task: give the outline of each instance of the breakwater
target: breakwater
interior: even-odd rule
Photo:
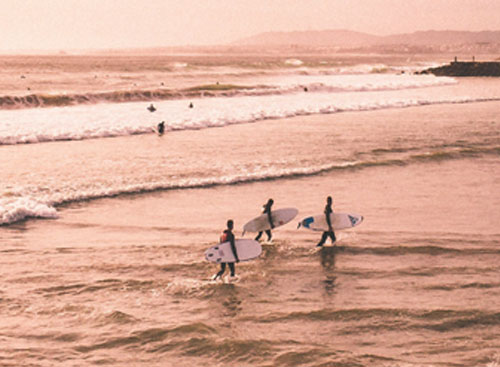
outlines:
[[[500,77],[500,62],[461,62],[455,60],[449,64],[434,68],[426,69],[418,74],[433,74],[437,76],[473,77],[479,77],[483,76],[494,77]]]

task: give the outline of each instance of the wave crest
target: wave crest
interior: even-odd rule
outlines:
[[[201,85],[180,89],[136,89],[99,92],[75,93],[59,93],[49,94],[45,93],[22,95],[10,95],[0,96],[0,109],[16,109],[46,107],[56,107],[86,104],[170,100],[187,98],[210,97],[281,95],[305,91],[314,92],[359,92],[400,90],[453,84],[457,83],[454,79],[445,77],[401,75],[374,75],[366,81],[357,75],[326,74],[321,76],[315,75],[309,75],[295,76],[291,78],[270,80],[258,85],[213,84]]]
[[[446,159],[466,158],[477,155],[499,155],[500,148],[482,147],[473,149],[465,148],[448,153],[445,149],[434,153],[409,155],[398,159],[379,157],[375,157],[371,159],[355,161],[333,162],[328,164],[310,165],[306,162],[306,167],[274,168],[269,168],[252,172],[241,172],[230,175],[195,178],[176,179],[111,187],[88,189],[84,191],[71,190],[47,195],[43,201],[19,194],[13,197],[5,196],[0,199],[0,225],[5,225],[31,218],[58,218],[56,207],[68,203],[114,197],[122,195],[138,194],[159,191],[214,187],[215,186],[244,184],[254,182],[296,178],[312,176],[333,171],[350,171],[385,166],[403,166],[415,163],[430,162]],[[364,249],[363,251],[392,256],[407,253],[424,253],[439,254],[456,250],[430,246],[413,248],[397,247],[378,249]]]
[[[55,208],[47,204],[28,197],[15,197],[13,198],[6,198],[0,199],[0,225],[8,224],[29,218],[47,218],[54,219],[59,217]]]

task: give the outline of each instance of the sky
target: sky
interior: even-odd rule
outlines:
[[[500,0],[0,0],[0,51],[39,50],[62,50],[153,47],[192,45],[216,45],[225,44],[263,32],[344,29],[380,35],[407,33],[422,30],[500,30]]]

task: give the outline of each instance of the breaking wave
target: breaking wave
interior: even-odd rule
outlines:
[[[484,147],[475,149],[467,148],[450,151],[442,151],[426,154],[416,154],[397,159],[380,157],[367,160],[336,162],[328,164],[310,166],[306,163],[307,167],[277,168],[269,168],[251,172],[242,172],[231,175],[202,177],[203,178],[169,179],[163,181],[134,184],[105,188],[98,188],[83,190],[72,190],[50,194],[43,199],[37,199],[18,192],[12,193],[6,197],[0,197],[0,225],[6,225],[29,218],[41,218],[52,219],[58,217],[56,207],[68,203],[114,197],[118,196],[168,190],[177,190],[197,188],[207,188],[216,186],[242,184],[269,180],[288,179],[311,176],[334,171],[344,171],[364,169],[383,166],[403,166],[427,161],[432,162],[436,160],[467,158],[474,157],[478,155],[500,155],[500,147]],[[417,248],[410,251],[418,251]],[[435,251],[439,251],[438,247]]]
[[[260,95],[280,95],[305,91],[314,92],[353,92],[398,90],[455,84],[456,80],[446,77],[399,75],[370,75],[370,78],[361,78],[357,75],[325,75],[317,76],[305,75],[296,75],[291,78],[275,78],[258,85],[212,84],[201,85],[180,89],[134,89],[100,92],[39,94],[35,93],[26,95],[8,95],[0,96],[0,109],[17,109],[47,107],[56,107],[86,104],[171,100],[190,98],[211,97],[230,97]]]
[[[311,98],[305,98],[299,95],[277,96],[263,100],[257,97],[242,97],[229,101],[223,98],[218,98],[209,103],[201,98],[196,110],[189,109],[184,102],[172,101],[157,105],[159,113],[145,115],[145,107],[136,103],[121,107],[115,104],[99,108],[81,106],[69,108],[56,108],[48,109],[42,114],[25,113],[21,116],[14,116],[12,111],[0,111],[0,117],[5,126],[0,129],[0,145],[6,145],[103,138],[153,133],[158,120],[165,119],[165,131],[193,130],[249,123],[266,120],[312,115],[400,108],[438,104],[471,103],[500,100],[496,98],[475,98],[463,97],[448,99],[420,99],[394,98],[387,100],[377,100],[354,102],[348,100],[332,99],[331,94],[316,94]]]
[[[0,225],[12,223],[28,218],[42,218],[53,219],[58,217],[56,209],[52,206],[28,197],[20,197],[16,198],[0,198]]]

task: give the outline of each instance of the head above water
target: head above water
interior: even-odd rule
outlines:
[[[229,219],[227,222],[227,228],[231,230],[233,229],[234,225],[234,223],[232,219]]]

